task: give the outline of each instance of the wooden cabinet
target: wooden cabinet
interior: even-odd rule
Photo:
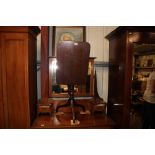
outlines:
[[[39,32],[39,27],[29,27],[23,26],[25,27],[0,27],[0,128],[29,128],[35,116],[36,110],[37,97],[36,74],[36,36]]]
[[[155,44],[155,27],[136,27],[128,26],[126,27],[119,27],[108,35],[108,36],[105,37],[109,40],[109,60],[110,64],[109,73],[109,84],[108,101],[108,105],[107,109],[108,111],[108,115],[115,121],[118,128],[129,128],[130,115],[131,97],[132,80],[133,62],[133,55],[135,42],[137,44]]]

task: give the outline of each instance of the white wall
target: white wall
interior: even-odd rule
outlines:
[[[91,47],[90,56],[92,57],[96,57],[95,61],[103,61],[108,62],[109,60],[109,44],[107,40],[106,41],[105,36],[116,28],[116,26],[90,26],[86,27],[86,41],[90,43]],[[102,98],[106,101],[107,101],[108,93],[108,67],[96,67],[97,77],[97,84],[98,92],[101,98]]]
[[[86,29],[86,41],[88,41],[90,43],[91,47],[90,56],[92,57],[96,57],[95,61],[103,61],[108,62],[109,60],[109,46],[108,42],[105,38],[106,35],[116,28],[116,26],[87,26]],[[107,67],[101,68],[103,67],[97,67],[96,69],[95,67],[97,74],[97,82],[98,92],[100,96],[101,97],[106,101],[107,101],[108,91],[108,69]],[[40,60],[41,44],[41,35],[38,35],[37,40],[37,60]],[[42,97],[41,96],[41,90],[40,71],[38,71],[37,74],[38,95],[38,98]],[[51,46],[50,49],[51,51]]]

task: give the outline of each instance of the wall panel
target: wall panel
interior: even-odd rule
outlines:
[[[108,62],[109,60],[109,45],[108,40],[105,39],[105,36],[110,32],[116,28],[118,26],[87,26],[86,29],[86,41],[88,41],[91,45],[91,47],[90,56],[95,57],[96,57],[95,61],[101,61]],[[97,74],[97,82],[98,92],[100,96],[101,97],[106,101],[107,101],[108,91],[108,69],[107,67],[103,68],[102,67],[98,68],[97,66],[96,70]]]

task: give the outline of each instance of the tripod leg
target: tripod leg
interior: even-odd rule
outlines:
[[[74,99],[73,98],[74,106],[79,107],[81,108],[83,112],[87,111],[85,110],[85,106],[81,105],[76,103]]]
[[[75,101],[71,100],[71,105],[72,113],[73,123],[75,123],[76,117],[74,109],[74,102]]]
[[[81,123],[79,122],[81,121],[77,120],[76,112],[75,114],[74,107],[74,102],[72,98],[71,102],[72,116],[71,125],[79,125]]]
[[[61,108],[65,107],[70,106],[71,99],[69,98],[66,104],[61,105],[56,107],[56,112],[58,112],[60,108]]]

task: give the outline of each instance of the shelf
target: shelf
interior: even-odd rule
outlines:
[[[95,67],[109,67],[109,62],[99,61],[95,61],[94,66]]]
[[[135,69],[153,69],[153,67],[135,67]]]

